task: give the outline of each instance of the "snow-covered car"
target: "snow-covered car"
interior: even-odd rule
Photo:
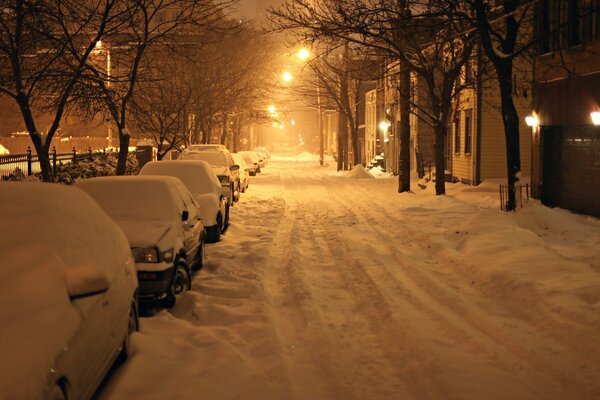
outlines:
[[[208,162],[219,180],[221,184],[223,193],[229,200],[230,205],[239,200],[239,190],[240,186],[239,167],[233,160],[229,151],[225,149],[223,150],[206,150],[202,151],[192,150],[185,150],[179,155],[178,160],[200,160]]]
[[[228,149],[224,145],[220,144],[192,144],[187,147],[186,150],[191,151],[195,151],[214,150],[224,150]]]
[[[164,307],[172,307],[183,292],[191,288],[191,271],[201,268],[203,263],[205,233],[203,225],[199,217],[199,205],[185,186],[178,178],[167,176],[111,176],[78,181],[77,186],[87,192],[113,219],[126,235],[135,259],[139,284],[139,297],[141,302],[153,304],[157,303]]]
[[[247,164],[243,157],[238,153],[231,153],[232,158],[237,165],[239,165],[240,183],[240,190],[243,194],[249,186],[249,178],[250,168]]]
[[[270,158],[270,154],[269,150],[265,147],[264,146],[254,147],[254,151],[258,153],[265,162],[266,165],[266,163]]]
[[[261,172],[261,168],[259,164],[260,159],[257,153],[252,151],[243,151],[238,153],[239,154],[243,157],[246,163],[250,168],[249,173],[250,176],[255,176],[256,174]]]
[[[200,206],[199,212],[205,229],[207,234],[207,242],[215,242],[219,241],[221,233],[225,230],[229,222],[229,208],[228,199],[222,195],[221,185],[210,166],[207,162],[198,160],[194,161],[168,160],[148,162],[140,171],[140,175],[157,175],[172,176],[180,179],[192,194]]]
[[[130,334],[138,329],[137,283],[135,265],[126,236],[106,213],[83,191],[73,187],[55,183],[0,183],[0,301],[0,311],[0,399],[90,399],[116,360],[124,360],[128,354]]]
[[[253,151],[248,151],[248,152],[256,161],[260,168],[264,168],[266,165],[266,161],[267,161],[264,155],[259,152]]]

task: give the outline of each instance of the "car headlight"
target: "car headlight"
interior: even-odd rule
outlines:
[[[155,263],[159,261],[158,253],[158,249],[151,247],[153,248],[133,248],[132,251],[134,258],[137,263]]]
[[[225,175],[220,175],[219,178],[220,183],[224,186],[229,185],[230,181],[230,177]]]

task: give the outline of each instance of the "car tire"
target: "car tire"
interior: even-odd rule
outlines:
[[[59,383],[61,382],[57,382],[50,392],[48,394],[48,400],[68,400],[69,398],[64,387]]]
[[[207,235],[207,239],[206,239],[208,243],[215,243],[220,241],[221,232],[222,228],[222,218],[220,214],[217,218],[217,222],[216,225],[206,228]]]
[[[187,290],[191,290],[191,274],[186,262],[180,259],[176,264],[172,279],[167,292],[167,296],[161,301],[161,306],[167,308],[173,307],[176,303],[178,297]]]
[[[117,365],[121,365],[123,363],[128,359],[131,354],[131,346],[130,337],[132,333],[139,331],[139,314],[137,306],[135,301],[133,301],[130,309],[128,321],[128,327],[126,335],[121,346],[121,350],[117,358]]]

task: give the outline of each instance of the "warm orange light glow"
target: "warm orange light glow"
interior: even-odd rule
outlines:
[[[284,82],[289,82],[293,79],[293,75],[289,72],[287,71],[282,74],[282,78]]]
[[[309,50],[306,48],[302,48],[298,50],[297,55],[297,56],[300,60],[305,61],[311,56],[310,50]]]

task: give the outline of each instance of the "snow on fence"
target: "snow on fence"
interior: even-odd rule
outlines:
[[[38,155],[32,153],[31,148],[28,146],[27,153],[15,154],[0,156],[0,177],[4,177],[13,174],[22,174],[28,176],[41,171]],[[56,149],[54,146],[51,153],[49,153],[51,165],[54,173],[56,173],[56,167],[59,162],[74,163],[84,159],[90,159],[94,153],[90,147],[84,152],[77,152],[75,146],[71,152],[65,153],[57,153]],[[94,152],[102,152],[103,150]]]

